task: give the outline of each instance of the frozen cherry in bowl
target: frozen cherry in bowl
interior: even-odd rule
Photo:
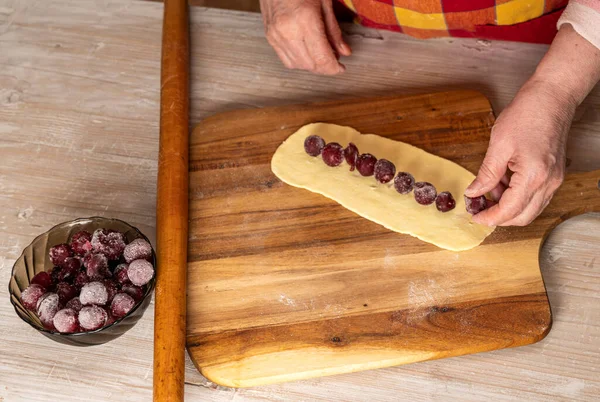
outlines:
[[[104,283],[97,281],[85,284],[82,288],[79,297],[82,305],[105,305],[108,300],[108,292]]]
[[[356,168],[362,176],[372,176],[374,173],[375,165],[377,161],[376,157],[368,153],[360,155],[357,159],[356,164]]]
[[[136,239],[129,243],[125,248],[123,254],[125,261],[128,263],[138,259],[147,259],[151,258],[152,254],[152,247],[149,242],[145,240],[140,238],[141,239]]]
[[[333,167],[339,166],[343,162],[344,158],[344,152],[342,146],[335,142],[333,142],[328,144],[323,148],[322,155],[323,160],[328,166]]]
[[[62,268],[58,266],[54,266],[50,272],[50,276],[52,281],[52,285],[54,286],[58,283],[62,281],[60,280]]]
[[[465,204],[467,212],[473,215],[479,213],[487,208],[487,201],[484,195],[472,198],[470,197],[464,196]]]
[[[154,269],[151,263],[145,260],[135,260],[130,263],[127,271],[128,277],[132,284],[138,286],[142,286],[146,284],[153,278],[154,274]]]
[[[80,297],[74,297],[65,304],[65,308],[71,309],[77,312],[79,312],[83,306],[79,298]]]
[[[77,289],[72,285],[65,282],[61,282],[56,285],[55,291],[59,297],[60,304],[63,305],[72,299],[77,296]]]
[[[120,232],[108,229],[100,228],[93,232],[91,243],[94,252],[103,254],[110,260],[118,260],[122,254],[126,246],[124,235]]]
[[[84,265],[86,268],[86,273],[90,279],[95,280],[100,280],[110,276],[110,274],[108,262],[108,258],[104,254],[100,253],[94,254],[89,254],[85,257],[84,261]]]
[[[447,212],[454,209],[456,205],[455,200],[450,192],[445,191],[438,194],[435,200],[436,208],[441,212]]]
[[[376,180],[382,183],[387,183],[391,181],[394,177],[396,169],[394,164],[388,160],[384,159],[379,159],[374,166],[374,173]]]
[[[133,285],[134,284],[130,284],[126,285],[122,285],[121,290],[129,295],[137,302],[141,300],[143,298],[144,294],[144,290],[142,287]]]
[[[79,258],[69,257],[64,261],[63,265],[57,275],[57,280],[61,282],[67,282],[72,283],[75,279],[79,272],[81,267],[81,263]]]
[[[100,307],[95,305],[85,306],[80,310],[78,315],[79,323],[82,329],[90,331],[99,329],[103,327],[106,323],[108,318],[108,314],[104,309]]]
[[[60,310],[55,314],[53,318],[53,322],[54,328],[58,331],[62,333],[73,333],[79,331],[79,327],[78,314],[75,310],[69,308],[65,308]]]
[[[121,335],[134,326],[149,305],[155,281],[154,272],[149,282],[142,286],[134,286],[127,275],[128,266],[124,249],[129,245],[127,258],[132,261],[143,260],[150,264],[154,271],[155,257],[148,239],[137,229],[120,220],[96,217],[65,222],[34,238],[14,264],[9,284],[10,300],[18,316],[43,335],[57,342],[77,346],[83,346],[105,343]],[[125,316],[117,319],[111,312],[112,301],[118,293],[126,294],[130,299],[121,296],[120,299],[135,301],[131,309],[125,302],[120,313],[128,310]],[[74,318],[78,318],[81,310],[85,310],[82,315],[88,324],[77,328]],[[83,304],[82,299],[88,303],[102,303],[105,295],[106,301],[103,305]],[[87,276],[88,267],[94,279]],[[145,282],[146,278],[142,275],[137,278]],[[94,320],[102,324],[96,331],[97,325]]]
[[[33,311],[37,309],[38,302],[41,297],[46,293],[46,289],[38,284],[30,284],[27,288],[23,290],[20,297],[22,305],[27,309]]]
[[[357,146],[353,143],[349,143],[349,144],[344,150],[344,157],[346,161],[350,166],[350,171],[354,171],[356,166],[357,158],[358,160],[359,152]]]
[[[121,318],[127,315],[128,312],[132,309],[135,304],[135,300],[127,293],[117,293],[111,303],[111,313],[113,317],[117,318]]]
[[[92,280],[87,274],[85,271],[80,271],[82,272],[79,272],[74,281],[74,284],[77,289],[81,289],[84,285],[92,281]]]
[[[427,182],[417,182],[414,186],[414,195],[415,199],[419,204],[424,205],[429,205],[431,204],[436,200],[437,192],[435,188],[431,183]]]
[[[321,154],[325,146],[325,141],[320,136],[316,135],[311,135],[306,138],[304,142],[304,148],[307,154],[311,156],[315,157]]]
[[[116,282],[121,285],[131,284],[131,283],[128,276],[127,271],[129,264],[119,264],[115,269],[114,274],[113,272],[113,277]]]
[[[83,230],[74,234],[71,239],[70,245],[72,250],[75,254],[83,257],[87,254],[92,251],[92,243],[91,245],[92,235],[87,231]]]
[[[48,272],[42,271],[35,275],[31,280],[30,284],[35,284],[40,286],[44,288],[44,289],[48,289],[52,288],[53,284],[52,278]]]
[[[38,301],[37,310],[37,314],[40,320],[45,327],[49,328],[53,328],[53,320],[54,316],[58,311],[61,307],[58,294],[49,292],[44,294]]]
[[[68,244],[59,244],[52,247],[49,252],[50,259],[55,266],[61,266],[68,257],[72,257],[73,253],[71,249]]]
[[[113,280],[104,280],[103,283],[105,286],[107,293],[107,305],[110,305],[114,297],[118,292],[118,288],[116,284]]]

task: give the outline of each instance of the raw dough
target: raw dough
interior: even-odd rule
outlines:
[[[290,137],[278,148],[271,161],[271,167],[274,174],[285,183],[321,194],[334,200],[350,210],[393,231],[410,235],[448,250],[459,251],[470,249],[480,244],[495,229],[472,222],[471,217],[465,210],[463,192],[475,177],[472,173],[455,163],[431,154],[408,144],[371,134],[362,134],[352,128],[322,123],[305,125]],[[456,200],[455,210],[444,213],[438,211],[434,205],[422,206],[415,201],[413,193],[402,195],[396,192],[392,182],[385,184],[378,183],[373,176],[363,177],[357,171],[349,172],[349,165],[344,161],[339,167],[328,167],[320,157],[311,157],[304,150],[303,144],[306,137],[313,134],[319,135],[327,142],[338,142],[345,148],[350,141],[356,144],[360,153],[371,153],[379,159],[384,158],[394,163],[398,172],[405,171],[412,173],[416,181],[427,181],[432,183],[438,191],[450,191]]]

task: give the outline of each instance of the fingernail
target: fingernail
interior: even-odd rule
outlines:
[[[464,193],[465,195],[470,197],[475,195],[479,189],[481,187],[476,186],[473,186],[473,184],[466,188]]]
[[[347,56],[351,53],[351,51],[350,47],[346,44],[342,42],[338,44],[338,49],[341,51],[339,52]]]

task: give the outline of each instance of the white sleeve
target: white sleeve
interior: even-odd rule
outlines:
[[[598,48],[600,49],[600,0],[571,0],[563,13],[557,23],[558,30],[564,24],[570,24],[576,32]]]

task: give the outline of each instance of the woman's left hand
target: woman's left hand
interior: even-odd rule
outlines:
[[[465,191],[465,195],[475,197],[489,193],[496,204],[473,216],[473,221],[486,225],[513,226],[525,226],[534,220],[549,203],[554,193],[562,183],[565,169],[565,154],[567,137],[577,103],[564,93],[544,82],[532,79],[523,86],[509,106],[500,114],[493,128],[488,149],[483,163],[475,180]]]

